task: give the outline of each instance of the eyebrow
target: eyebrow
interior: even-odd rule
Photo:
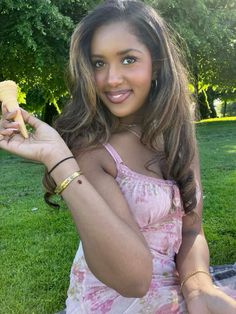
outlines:
[[[137,52],[142,54],[142,51],[139,50],[134,48],[129,48],[118,52],[117,55],[121,56],[133,51]],[[90,56],[94,58],[95,57],[100,58],[104,57],[102,56],[104,55],[94,54]]]

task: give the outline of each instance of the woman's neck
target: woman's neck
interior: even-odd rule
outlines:
[[[120,124],[133,125],[141,125],[142,123],[143,117],[143,113],[135,113],[137,114],[133,114],[119,119]]]
[[[141,128],[139,124],[132,122],[133,123],[120,122],[119,129],[121,131],[127,131],[131,133],[137,137],[139,140],[141,137]]]

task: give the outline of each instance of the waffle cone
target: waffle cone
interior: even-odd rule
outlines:
[[[11,112],[19,108],[19,105],[17,101],[17,86],[15,82],[13,81],[2,81],[4,82],[0,82],[0,100],[6,107],[9,112]],[[28,134],[21,112],[18,112],[15,118],[14,117],[14,121],[19,123],[20,129],[21,134],[26,138],[28,138]]]

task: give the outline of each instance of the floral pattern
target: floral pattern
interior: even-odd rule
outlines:
[[[187,313],[185,303],[179,289],[179,281],[175,266],[174,257],[181,245],[182,216],[183,216],[182,205],[179,190],[175,182],[157,179],[139,174],[131,170],[121,162],[117,162],[120,158],[117,157],[117,153],[107,143],[107,147],[115,160],[117,164],[117,175],[116,180],[120,187],[121,191],[126,199],[133,215],[148,244],[153,257],[153,272],[151,284],[148,293],[142,298],[126,298],[122,296],[114,290],[106,286],[96,278],[89,269],[84,258],[83,249],[81,243],[74,260],[71,271],[67,302],[67,313],[74,314],[91,314],[150,314],[174,314]]]

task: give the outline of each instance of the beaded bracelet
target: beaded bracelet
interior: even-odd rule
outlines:
[[[60,194],[61,194],[66,187],[77,177],[81,175],[82,173],[81,171],[77,171],[75,172],[60,183],[56,188],[54,192],[54,193],[59,195]]]
[[[207,275],[211,278],[211,276],[207,271],[201,270],[197,270],[187,275],[186,276],[183,280],[180,285],[180,292],[182,292],[183,287],[187,280],[198,273],[203,273]]]

